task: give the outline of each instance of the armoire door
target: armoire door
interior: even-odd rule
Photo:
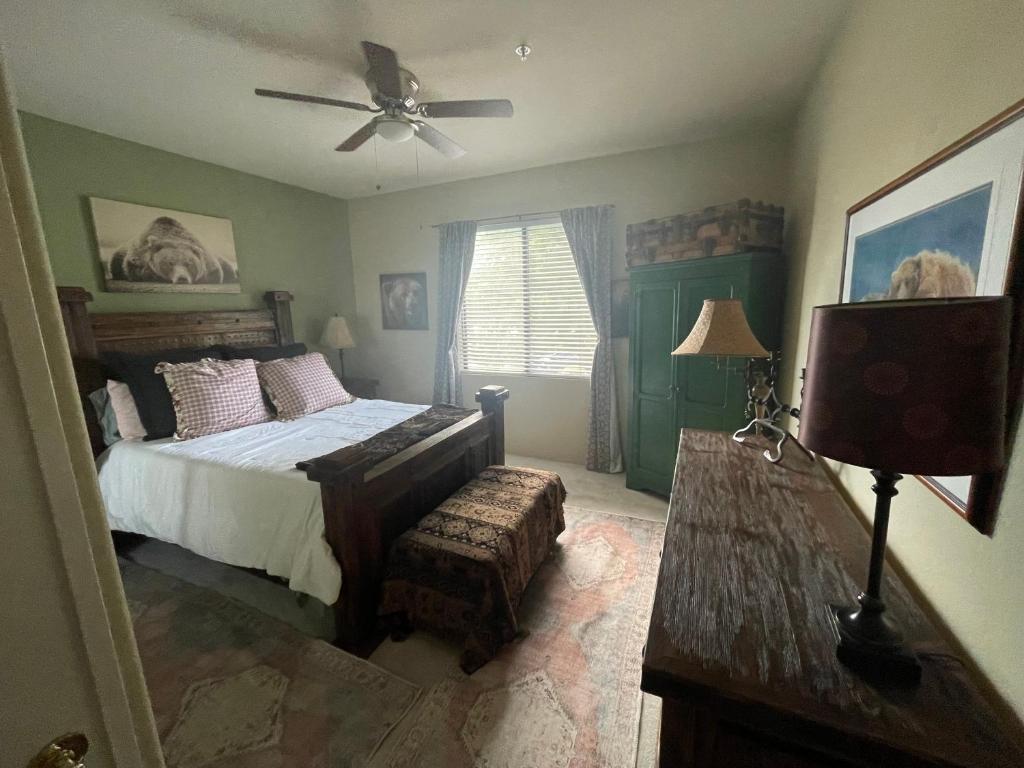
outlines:
[[[719,431],[734,430],[740,427],[746,400],[743,371],[746,360],[700,356],[681,356],[676,358],[676,414],[675,423],[677,430],[684,427]],[[700,314],[705,299],[742,298],[742,274],[724,274],[684,279],[678,283],[679,304],[677,336],[680,341],[686,338]]]
[[[678,311],[678,283],[671,281],[635,284],[633,296],[633,323],[631,331],[631,364],[633,372],[633,402],[630,467],[626,483],[632,488],[645,488],[668,494],[674,467],[678,434],[675,411],[676,387],[675,359],[670,355],[677,344],[675,319]]]

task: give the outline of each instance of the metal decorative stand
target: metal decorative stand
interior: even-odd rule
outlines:
[[[813,460],[813,456],[785,429],[775,422],[785,413],[799,419],[800,409],[779,402],[775,390],[781,353],[772,351],[766,367],[763,360],[753,358],[748,360],[746,370],[748,397],[746,416],[752,420],[744,427],[734,433],[732,439],[743,444],[748,438],[760,435],[769,439],[773,444],[763,451],[764,458],[773,463],[778,463],[783,457],[784,446],[790,440]]]

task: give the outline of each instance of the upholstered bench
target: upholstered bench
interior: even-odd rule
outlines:
[[[490,465],[398,539],[389,554],[379,613],[395,627],[420,628],[465,642],[460,665],[469,674],[491,659],[503,644],[512,640],[517,632],[516,612],[527,584],[548,555],[558,535],[564,530],[563,504],[566,490],[557,474],[534,469]]]

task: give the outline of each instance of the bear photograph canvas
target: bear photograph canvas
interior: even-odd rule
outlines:
[[[112,292],[240,293],[241,289],[232,225],[228,219],[91,197],[90,203],[99,257],[103,271],[106,290]]]
[[[383,330],[428,330],[426,273],[380,274],[380,284]]]

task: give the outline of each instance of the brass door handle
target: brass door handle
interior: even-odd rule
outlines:
[[[27,768],[84,768],[83,759],[89,748],[89,740],[81,733],[72,733],[59,737],[43,748],[28,764]]]

